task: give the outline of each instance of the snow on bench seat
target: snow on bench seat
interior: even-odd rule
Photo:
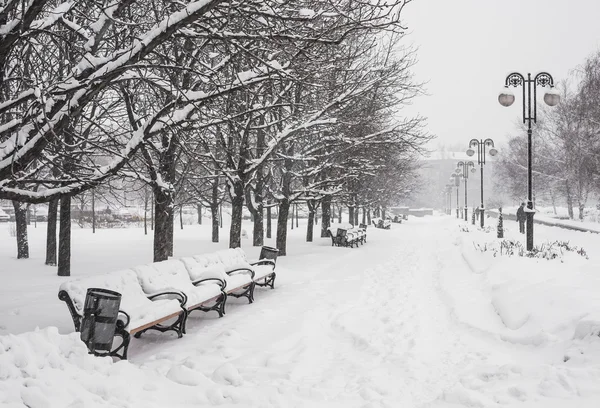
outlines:
[[[241,270],[234,273],[228,274],[225,266],[222,262],[218,252],[209,254],[198,255],[191,257],[187,257],[181,258],[187,269],[190,279],[194,281],[211,278],[223,279],[226,283],[225,290],[228,294],[233,294],[236,290],[245,289],[253,283],[251,271],[245,270]],[[236,269],[234,268],[229,271]]]
[[[173,259],[145,265],[137,266],[133,268],[137,275],[142,288],[145,293],[151,293],[172,288],[185,294],[187,298],[186,305],[187,311],[198,310],[206,311],[215,310],[222,316],[222,309],[224,306],[225,298],[222,290],[225,286],[224,280],[216,278],[211,278],[207,280],[192,281],[185,265],[181,260]],[[216,302],[216,304],[209,307],[206,304]]]

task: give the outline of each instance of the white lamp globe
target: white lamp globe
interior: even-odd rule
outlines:
[[[515,96],[513,92],[508,88],[504,88],[500,93],[498,97],[498,100],[501,105],[507,107],[511,106],[514,102],[515,100]]]
[[[490,156],[494,156],[497,155],[498,152],[497,149],[493,148],[489,151]]]
[[[556,106],[560,101],[560,93],[553,88],[551,88],[545,93],[544,98],[544,102],[549,106]]]
[[[473,149],[469,148],[466,152],[466,153],[468,156],[472,156],[476,153],[475,152]]]

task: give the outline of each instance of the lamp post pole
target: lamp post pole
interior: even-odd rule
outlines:
[[[455,188],[456,186],[456,219],[460,218],[459,213],[459,193],[460,179],[460,175],[456,172],[451,174],[450,179],[451,184],[453,181]]]
[[[486,147],[490,147],[489,153],[491,157],[497,155],[497,151],[494,147],[494,143],[492,139],[489,138],[484,140],[472,139],[469,143],[469,148],[466,153],[470,157],[475,154],[475,150],[472,149],[477,148],[477,153],[478,163],[480,167],[481,175],[481,195],[480,218],[480,225],[482,229],[485,225],[484,218],[484,196],[483,192],[484,178],[484,171],[483,171],[486,160]]]
[[[457,168],[461,173],[464,183],[465,200],[464,201],[464,212],[465,210],[464,217],[465,221],[468,221],[468,211],[467,196],[468,168],[471,167],[471,171],[475,173],[474,163],[471,161],[459,161],[457,164]]]
[[[456,215],[457,219],[460,218],[459,215],[459,185],[457,185],[456,188],[456,206],[457,204],[456,211]]]
[[[533,79],[529,72],[526,79],[522,74],[514,72],[508,75],[505,81],[506,90],[499,95],[499,101],[501,105],[508,107],[514,102],[515,97],[509,89],[510,86],[515,87],[522,86],[523,106],[523,123],[527,123],[528,127],[527,131],[528,139],[528,166],[527,170],[528,190],[528,197],[526,215],[527,244],[526,245],[528,251],[533,250],[533,235],[534,211],[533,207],[532,150],[532,123],[536,123],[537,117],[537,86],[548,87],[550,90],[545,93],[544,98],[545,103],[550,106],[554,106],[558,104],[560,100],[560,96],[552,90],[554,83],[552,76],[548,73],[544,72],[538,73]]]

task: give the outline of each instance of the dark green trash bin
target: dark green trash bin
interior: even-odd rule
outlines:
[[[97,355],[105,355],[110,353],[112,347],[120,305],[121,299],[121,294],[117,292],[105,289],[97,288],[89,288],[86,295],[81,330],[81,339],[87,346],[90,353]]]
[[[276,261],[278,254],[279,250],[276,248],[265,246],[263,246],[260,253],[259,260],[266,259],[270,259],[274,261]]]

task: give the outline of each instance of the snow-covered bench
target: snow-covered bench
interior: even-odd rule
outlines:
[[[374,218],[372,220],[373,225],[377,228],[384,229],[390,229],[391,227],[392,222],[388,219]]]
[[[151,328],[162,332],[174,330],[180,338],[184,331],[187,314],[186,304],[187,298],[185,294],[173,289],[163,290],[156,293],[148,294],[144,292],[139,282],[137,273],[129,269],[78,279],[61,284],[58,295],[59,299],[66,303],[74,323],[75,331],[80,331],[82,322],[84,305],[88,288],[102,288],[111,290],[121,294],[120,308],[114,337],[121,337],[121,343],[114,349],[109,354],[126,360],[131,334],[135,335]]]
[[[225,281],[225,291],[227,295],[239,298],[246,297],[251,304],[254,300],[254,290],[256,285],[274,287],[274,282],[276,277],[274,260],[264,259],[251,263],[247,259],[244,251],[240,248],[219,251],[215,253],[198,255],[191,257],[185,257],[180,260],[185,264],[191,280],[198,280],[215,278]]]
[[[139,266],[125,270],[73,280],[62,284],[59,290],[59,299],[65,301],[71,314],[76,331],[80,331],[87,289],[92,288],[108,289],[121,294],[121,302],[115,335],[123,340],[109,354],[126,360],[131,335],[138,337],[147,330],[157,330],[162,332],[173,330],[181,337],[185,332],[187,317],[191,311],[198,310],[206,312],[216,310],[221,318],[224,314],[227,296],[246,297],[252,304],[255,285],[274,287],[275,275],[275,259],[264,259],[251,263],[247,261],[244,251],[240,247],[213,253],[175,259]]]
[[[332,246],[340,246],[353,247],[355,244],[358,248],[358,244],[364,244],[366,241],[366,230],[361,228],[355,228],[351,226],[350,227],[340,228],[336,228],[336,235],[334,236],[332,232],[332,227],[328,228],[328,233],[332,240]]]

